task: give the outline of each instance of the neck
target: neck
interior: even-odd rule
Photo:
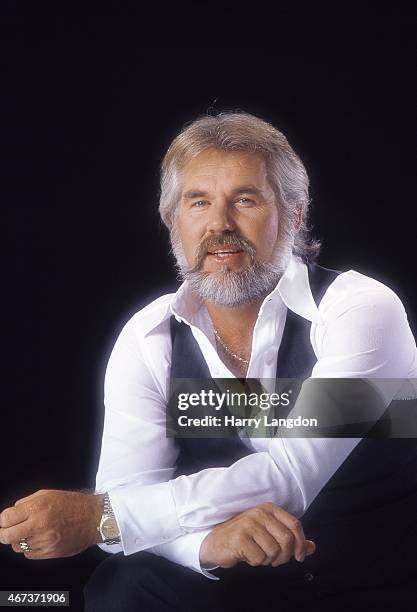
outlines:
[[[206,301],[204,302],[214,326],[222,336],[229,337],[234,337],[247,338],[252,336],[252,333],[263,299],[262,297],[249,303],[235,307],[231,307],[214,304]]]
[[[259,299],[250,303],[237,307],[227,307],[205,302],[205,304],[210,316],[214,327],[221,339],[221,343],[216,336],[216,343],[218,354],[227,367],[231,370],[234,375],[238,377],[246,377],[248,368],[248,364],[236,358],[236,355],[248,362],[251,356],[253,331],[260,307],[262,303],[263,299]]]

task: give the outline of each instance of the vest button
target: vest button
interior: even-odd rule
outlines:
[[[314,575],[311,573],[308,573],[304,574],[304,576],[305,580],[310,582],[314,580]]]

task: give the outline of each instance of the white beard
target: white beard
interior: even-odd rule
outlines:
[[[172,251],[176,260],[176,266],[181,279],[188,282],[191,289],[204,301],[223,306],[236,307],[266,296],[274,289],[285,271],[291,257],[294,240],[294,235],[278,236],[277,243],[272,256],[272,262],[259,262],[255,256],[255,252],[252,246],[249,266],[243,271],[233,271],[226,263],[216,272],[206,272],[199,269],[192,268],[188,264],[177,232],[173,230],[171,234]]]

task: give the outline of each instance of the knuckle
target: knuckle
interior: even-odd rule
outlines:
[[[290,559],[293,553],[293,546],[290,546],[292,545],[288,543],[281,545],[281,554],[283,559],[284,557],[286,561]]]
[[[245,522],[252,520],[252,518],[254,515],[254,508],[251,508],[243,513],[242,516],[242,520]]]
[[[250,529],[252,528],[255,521],[254,520],[253,516],[249,515],[248,515],[244,517],[243,522],[243,528]]]
[[[258,507],[253,508],[251,512],[250,517],[248,517],[251,522],[252,526],[257,523],[262,522],[265,518],[265,510],[262,508],[258,506]]]
[[[297,531],[301,531],[302,529],[302,524],[300,520],[298,518],[294,517],[293,517],[290,522],[291,528]]]
[[[42,500],[42,499],[38,499],[34,502],[33,507],[34,511],[36,511],[38,515],[47,515],[49,512],[49,504]]]
[[[258,554],[260,555],[255,555],[253,559],[255,566],[262,565],[267,558],[267,555],[265,554]]]
[[[291,549],[294,544],[295,540],[295,539],[294,535],[290,532],[283,534],[282,538],[281,539],[282,543],[282,547],[286,550]]]
[[[274,558],[278,556],[281,552],[282,549],[279,543],[277,541],[274,546],[271,549],[271,557]]]
[[[271,565],[274,567],[277,567],[283,564],[284,560],[283,562],[280,555],[279,557],[274,560]]]
[[[247,557],[245,553],[246,551],[246,547],[242,545],[241,545],[237,547],[237,557],[242,560],[242,559],[246,559]]]
[[[248,561],[247,561],[250,566],[255,567],[259,565],[259,563],[256,559],[252,558],[249,558]]]
[[[248,535],[244,532],[240,532],[242,533],[239,533],[236,539],[237,543],[239,547],[243,547],[247,545],[248,541]]]
[[[257,516],[257,515],[259,512],[259,506],[255,506],[251,508],[247,511],[247,514],[250,516]]]

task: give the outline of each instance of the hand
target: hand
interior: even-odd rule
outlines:
[[[103,495],[95,495],[87,493],[56,490],[40,490],[35,493],[17,501],[14,507],[6,508],[0,515],[0,543],[11,545],[15,552],[23,553],[18,542],[25,538],[30,548],[30,552],[24,552],[25,557],[32,559],[43,559],[73,556],[102,540],[97,530],[103,510]]]
[[[272,503],[268,502],[247,510],[227,521],[216,526],[204,539],[200,549],[200,562],[203,567],[218,566],[229,569],[240,561],[246,561],[250,566],[269,565],[276,567],[288,562],[293,554],[298,561],[303,561],[306,555],[312,555],[316,549],[314,542],[305,539],[303,528],[301,522],[286,511]]]

